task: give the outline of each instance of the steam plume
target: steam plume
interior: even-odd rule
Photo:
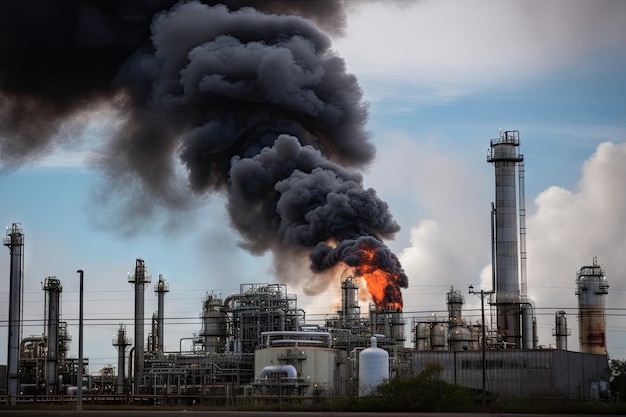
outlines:
[[[232,1],[225,5],[212,5],[195,1],[175,3],[167,1],[42,1],[4,2],[0,6],[0,156],[4,166],[14,166],[56,145],[52,140],[63,122],[76,113],[100,102],[112,103],[125,115],[122,126],[114,133],[101,166],[113,183],[136,184],[162,206],[185,207],[189,199],[176,180],[177,157],[187,171],[187,186],[196,193],[224,192],[232,223],[244,239],[243,246],[256,253],[274,250],[279,272],[295,256],[310,252],[311,268],[319,273],[341,262],[357,268],[362,267],[364,245],[379,254],[367,261],[394,277],[390,284],[394,291],[408,283],[396,258],[381,241],[399,230],[386,205],[372,189],[364,189],[360,169],[372,160],[375,152],[364,128],[368,112],[357,79],[345,71],[344,61],[332,51],[330,40],[313,21],[322,22],[340,34],[345,20],[341,1],[252,1],[257,9],[244,7],[246,2]],[[314,20],[297,16],[269,14],[262,11],[301,14]]]

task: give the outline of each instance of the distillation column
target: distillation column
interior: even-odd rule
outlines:
[[[352,275],[348,275],[341,284],[342,296],[342,304],[340,313],[342,329],[351,329],[356,326],[360,317],[360,307],[358,301],[358,283]]]
[[[126,349],[132,342],[127,338],[126,333],[126,329],[124,325],[120,324],[117,335],[113,337],[113,341],[112,345],[118,349],[118,364],[117,387],[117,394],[123,394],[125,385],[125,375],[124,371],[125,367],[125,353]]]
[[[487,161],[494,164],[495,170],[495,262],[496,293],[497,329],[504,343],[518,348],[522,347],[520,324],[520,287],[518,267],[517,210],[516,164],[523,161],[523,156],[517,152],[519,145],[519,131],[505,131],[496,139],[491,140]]]
[[[164,350],[164,298],[166,293],[169,292],[169,286],[167,281],[163,279],[163,275],[159,273],[159,279],[157,284],[154,289],[155,293],[157,294],[158,300],[157,323],[156,351],[160,354],[162,354]]]
[[[608,292],[609,286],[602,269],[597,263],[597,259],[594,257],[592,265],[583,266],[577,273],[576,282],[576,294],[578,298],[579,317],[578,315],[579,329],[580,351],[586,353],[607,355],[606,344],[605,317],[605,296]]]
[[[134,339],[135,346],[134,353],[134,372],[133,379],[134,385],[133,394],[139,394],[139,388],[143,380],[144,356],[144,312],[145,296],[144,292],[146,285],[151,282],[151,276],[147,274],[145,266],[144,259],[136,258],[135,275],[129,275],[128,282],[134,285],[135,293],[135,308]]]
[[[208,294],[203,302],[202,323],[202,329],[200,335],[204,351],[210,353],[224,353],[226,350],[228,334],[228,316],[222,304],[222,300],[213,294]]]
[[[3,244],[9,248],[10,254],[9,297],[8,336],[7,363],[7,387],[8,403],[11,405],[16,404],[19,390],[19,345],[21,337],[21,318],[22,296],[23,249],[24,241],[24,235],[19,223],[13,223],[11,229],[7,229],[6,236],[3,240]]]
[[[571,334],[570,330],[567,325],[567,319],[565,311],[557,311],[555,314],[555,327],[553,331],[553,336],[555,336],[556,342],[556,350],[567,350],[567,337]]]
[[[46,326],[47,346],[46,369],[46,392],[53,395],[59,393],[60,389],[58,382],[59,338],[60,312],[60,295],[62,291],[60,280],[55,277],[47,277],[44,282],[43,288],[46,292],[47,308],[47,321]]]

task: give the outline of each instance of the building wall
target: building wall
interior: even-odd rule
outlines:
[[[486,391],[505,399],[526,398],[548,398],[593,399],[598,398],[597,386],[600,379],[608,380],[608,356],[558,350],[500,350],[485,352],[486,366]],[[482,389],[482,351],[420,351],[414,353],[413,368],[414,374],[418,374],[430,363],[439,363],[444,369],[440,377],[448,382],[475,389]]]

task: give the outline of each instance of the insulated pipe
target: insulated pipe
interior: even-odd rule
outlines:
[[[271,345],[273,336],[277,336],[281,338],[280,341],[284,343],[289,340],[296,342],[302,341],[305,345],[307,340],[314,338],[324,339],[325,343],[325,347],[330,348],[332,345],[332,335],[327,332],[303,331],[269,331],[267,332],[262,332],[261,336],[265,341],[265,346],[267,347]]]
[[[40,344],[41,344],[45,343],[46,339],[46,337],[42,335],[43,336],[33,336],[25,338],[22,339],[20,343],[20,349],[21,351],[25,350],[27,344],[35,343]]]
[[[260,375],[260,379],[266,379],[269,374],[285,374],[289,378],[297,378],[297,372],[296,368],[292,365],[268,365],[270,366],[265,366],[262,370]]]

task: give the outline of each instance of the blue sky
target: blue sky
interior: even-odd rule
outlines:
[[[607,301],[608,354],[626,359],[626,327],[622,324],[626,299],[626,50],[626,6],[620,1],[425,1],[415,2],[373,2],[350,10],[346,36],[333,38],[334,48],[346,61],[349,71],[357,75],[370,109],[368,127],[378,155],[365,174],[365,186],[374,188],[387,203],[402,229],[388,245],[398,255],[409,278],[409,288],[404,290],[405,318],[446,315],[446,292],[453,286],[465,293],[467,319],[479,320],[479,299],[466,293],[469,285],[488,287],[490,280],[489,208],[494,194],[493,168],[485,161],[490,139],[498,137],[499,130],[519,130],[525,159],[528,244],[528,296],[535,302],[540,345],[553,345],[554,313],[566,309],[571,333],[569,349],[578,350],[575,286],[575,272],[597,256],[610,285]],[[138,256],[144,259],[154,283],[161,273],[171,284],[166,299],[165,348],[176,351],[182,339],[200,331],[201,302],[208,292],[225,297],[246,283],[278,282],[271,270],[271,255],[257,257],[236,246],[240,237],[229,227],[223,199],[217,195],[203,196],[195,209],[182,212],[159,211],[132,235],[94,195],[102,185],[102,174],[91,162],[116,122],[107,112],[90,115],[82,138],[0,175],[0,221],[6,226],[20,221],[26,237],[25,258],[24,336],[43,332],[44,295],[40,283],[48,276],[57,276],[63,284],[62,315],[74,339],[70,353],[77,356],[78,269],[85,270],[85,355],[90,358],[92,372],[117,360],[110,340],[122,322],[132,336],[133,292],[126,279]],[[311,298],[291,282],[288,288],[312,322],[334,313],[339,299],[339,276],[337,286]],[[6,340],[9,258],[7,249],[0,259],[0,340]],[[152,285],[146,292],[146,318],[157,308]],[[0,364],[6,361],[6,343],[0,345]]]

